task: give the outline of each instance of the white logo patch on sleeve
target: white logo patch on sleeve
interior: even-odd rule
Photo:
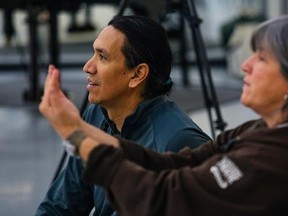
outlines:
[[[223,158],[210,168],[210,172],[213,174],[216,181],[219,186],[223,189],[225,189],[234,182],[242,178],[243,176],[243,174],[237,165],[230,159],[226,156],[223,157]]]

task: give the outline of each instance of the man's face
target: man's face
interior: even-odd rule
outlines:
[[[94,53],[91,59],[87,62],[82,70],[88,74],[88,82],[87,88],[89,92],[89,98],[90,103],[95,103],[100,105],[106,108],[116,108],[122,104],[128,96],[131,90],[128,85],[130,80],[133,75],[133,70],[128,69],[125,64],[125,59],[123,54],[121,50],[124,42],[125,36],[123,33],[111,26],[106,26],[99,35],[94,42],[93,47]]]

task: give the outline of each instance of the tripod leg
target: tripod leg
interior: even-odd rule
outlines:
[[[4,31],[6,39],[6,43],[9,45],[11,45],[11,42],[13,35],[14,37],[15,31],[13,23],[13,9],[5,9],[4,12],[3,16],[4,20]]]
[[[182,4],[184,13],[190,25],[193,36],[194,48],[196,53],[199,71],[200,73],[202,88],[204,96],[206,108],[208,113],[213,138],[215,138],[214,123],[212,119],[211,109],[214,105],[216,115],[218,119],[215,121],[216,125],[216,129],[223,131],[226,125],[222,118],[219,107],[218,101],[213,83],[212,81],[210,68],[206,52],[205,51],[205,47],[202,39],[200,30],[199,29],[199,25],[201,21],[198,17],[196,11],[193,0],[186,0],[186,5]]]
[[[23,96],[26,101],[37,102],[40,100],[42,93],[39,87],[39,66],[38,59],[39,52],[38,54],[39,49],[38,44],[37,24],[38,8],[34,7],[34,6],[30,4],[27,6],[28,12],[29,36],[30,56],[30,66],[28,72],[29,73],[30,89],[24,92]]]
[[[121,16],[125,13],[124,12],[127,7],[129,3],[129,0],[121,0],[119,4],[119,9],[117,14],[115,15],[120,16]]]
[[[188,64],[186,56],[187,52],[186,45],[187,45],[186,43],[185,26],[185,20],[183,15],[181,13],[180,16],[180,30],[181,34],[180,41],[180,59],[182,71],[182,81],[184,86],[186,87],[190,85],[188,75]]]
[[[86,31],[94,31],[96,29],[91,22],[91,17],[90,4],[87,3],[89,2],[86,2],[85,7],[85,23],[83,27],[83,30]]]

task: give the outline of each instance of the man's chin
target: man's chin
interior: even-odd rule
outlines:
[[[94,98],[93,95],[89,94],[88,97],[88,102],[91,104],[99,104],[99,101]]]

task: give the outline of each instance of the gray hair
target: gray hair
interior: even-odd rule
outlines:
[[[288,80],[288,15],[282,15],[284,16],[277,17],[262,23],[256,30],[252,36],[251,41],[251,46],[253,51],[259,50],[261,48],[267,48],[276,58],[279,62],[281,68],[281,72],[284,78]]]

